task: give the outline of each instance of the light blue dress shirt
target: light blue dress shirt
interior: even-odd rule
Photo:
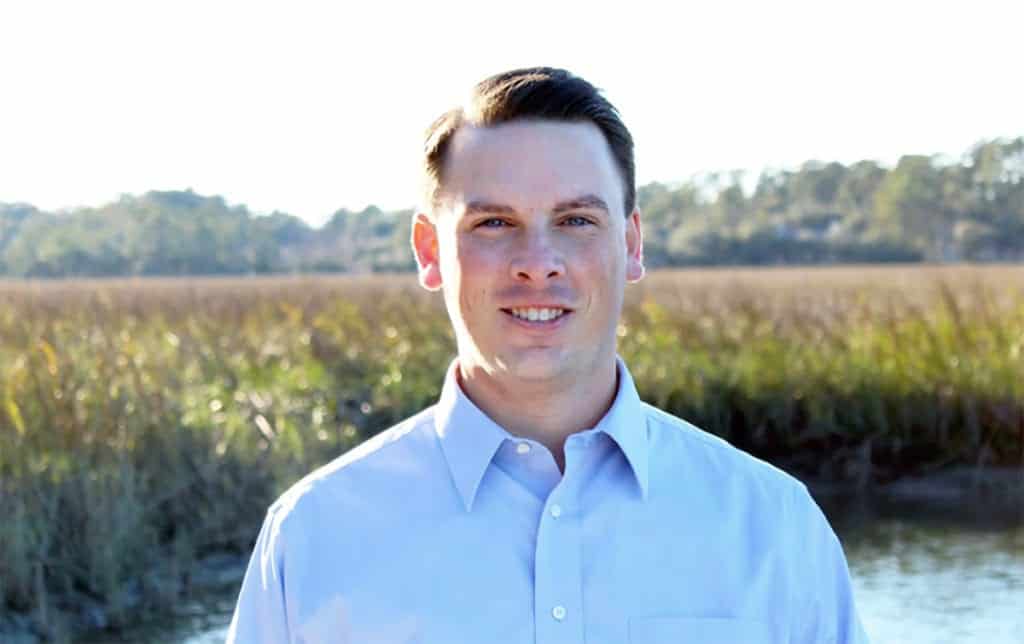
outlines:
[[[619,359],[616,401],[596,427],[570,435],[565,444],[565,474],[561,474],[550,451],[537,441],[515,437],[492,421],[467,398],[456,381],[453,361],[438,404],[374,437],[300,480],[269,508],[245,576],[227,640],[240,643],[367,644],[418,643],[654,644],[659,643],[867,643],[855,611],[847,565],[839,542],[803,483],[679,419],[641,402],[625,364]]]

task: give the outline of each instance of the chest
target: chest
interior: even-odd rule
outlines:
[[[289,553],[286,590],[301,642],[439,643],[480,641],[529,643],[722,642],[785,642],[785,623],[776,616],[787,614],[792,580],[776,537],[754,517],[711,507],[678,508],[670,499],[653,499],[645,504],[627,495],[611,493],[598,504],[559,497],[557,488],[544,502],[514,495],[481,499],[473,512],[427,512],[377,518],[363,529],[318,532],[301,552]]]

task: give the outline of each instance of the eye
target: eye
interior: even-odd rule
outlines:
[[[508,226],[507,222],[499,218],[493,217],[491,218],[485,219],[479,222],[474,226],[477,228],[498,228]]]
[[[593,223],[592,221],[585,217],[580,216],[576,215],[577,216],[570,216],[564,219],[562,223],[567,224],[573,227],[584,226],[589,225]]]

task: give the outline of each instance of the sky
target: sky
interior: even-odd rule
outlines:
[[[48,210],[101,205],[126,194],[189,189],[249,207],[254,213],[288,212],[319,226],[341,207],[357,211],[371,203],[390,210],[416,205],[423,131],[436,116],[460,102],[474,83],[498,71],[534,65],[562,66],[594,83],[618,107],[636,142],[637,183],[681,181],[704,172],[793,168],[810,159],[848,163],[869,158],[891,165],[904,153],[959,156],[980,140],[1024,135],[1024,87],[1020,63],[1024,2],[990,0],[758,2],[534,2],[333,2],[53,1],[0,3],[0,202],[27,202]]]

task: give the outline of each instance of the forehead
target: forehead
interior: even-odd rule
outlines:
[[[622,208],[622,181],[607,143],[598,127],[589,122],[527,121],[514,121],[494,126],[463,126],[456,131],[450,143],[445,164],[442,198],[454,205],[480,199],[506,204],[519,209],[542,209],[554,203],[584,194],[601,196],[615,211]]]

